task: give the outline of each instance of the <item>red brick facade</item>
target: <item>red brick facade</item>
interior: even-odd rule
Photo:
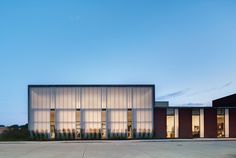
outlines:
[[[180,108],[179,111],[179,138],[192,138],[192,109],[190,108]]]
[[[204,109],[204,137],[207,138],[216,138],[217,136],[217,110],[212,108],[208,108]]]
[[[155,108],[154,113],[154,128],[155,134],[154,132],[155,137],[160,138],[166,138],[166,108]]]
[[[229,137],[234,138],[236,138],[236,108],[233,108],[229,109]]]

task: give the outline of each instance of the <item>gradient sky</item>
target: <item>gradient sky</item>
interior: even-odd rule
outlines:
[[[0,5],[0,124],[8,125],[17,123],[22,124],[27,122],[27,84],[134,84],[143,83],[156,84],[156,100],[170,100],[170,105],[187,106],[210,106],[213,99],[236,93],[236,0],[200,0],[196,1],[182,0],[170,0],[156,1],[142,0],[92,1],[88,0],[84,1],[73,0],[69,1],[62,1],[58,0],[52,1],[33,1],[1,0]]]

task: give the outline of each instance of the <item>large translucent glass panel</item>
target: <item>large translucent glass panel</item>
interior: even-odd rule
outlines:
[[[101,123],[93,122],[88,122],[84,124],[85,133],[93,133],[99,130],[100,128],[101,130]]]
[[[82,88],[82,108],[85,109],[101,109],[102,99],[102,89],[100,88]]]
[[[150,88],[133,88],[133,108],[152,108],[153,105],[152,100],[152,89]]]
[[[36,132],[37,131],[38,132],[45,133],[45,132],[49,133],[50,131],[50,123],[35,122],[32,124],[31,125],[29,130],[31,130],[32,132],[32,130]]]
[[[70,110],[56,109],[56,129],[59,130],[70,130],[75,129],[75,115],[76,111],[74,110]]]
[[[112,133],[125,133],[127,130],[127,122],[122,123],[120,122],[113,122],[109,124],[109,128],[108,128],[111,132]]]
[[[84,116],[83,120],[85,121],[83,122],[101,122],[101,110],[83,110]]]
[[[127,88],[120,88],[116,87],[114,88],[107,88],[107,108],[110,109],[127,109]]]
[[[56,108],[61,109],[75,109],[76,107],[76,89],[74,88],[56,88]]]
[[[152,120],[152,110],[136,110],[136,122],[151,122]]]
[[[152,132],[153,128],[153,121],[152,123],[153,114],[152,107],[153,109],[152,96],[152,88],[140,87],[138,88],[132,88],[132,92],[133,96],[132,95],[133,111],[133,128],[139,133],[143,133],[148,132],[148,133]]]
[[[53,93],[51,88],[45,88],[41,87],[43,88],[30,88],[30,108],[33,109],[50,109],[51,107],[51,101]]]
[[[101,110],[83,110],[82,121],[83,121],[82,125],[86,133],[90,133],[98,130],[101,129]]]
[[[30,118],[31,116],[30,121],[31,122],[39,122],[46,123],[50,121],[50,110],[46,110],[47,109],[43,110],[31,110],[31,113]]]
[[[30,111],[31,114],[30,115],[29,129],[32,130],[41,132],[45,132],[48,131],[48,133],[50,129],[49,125],[50,127],[50,110],[34,110],[36,109]]]
[[[113,133],[124,133],[127,129],[127,110],[108,110],[108,115],[107,119],[108,123],[108,130],[109,130]]]
[[[110,122],[127,122],[127,110],[109,110],[108,119],[109,117]]]
[[[133,108],[133,128],[135,128],[139,133],[146,132],[151,132],[152,130],[152,116],[153,118],[152,113],[153,115],[151,108],[150,110],[146,109],[138,109],[134,110]]]

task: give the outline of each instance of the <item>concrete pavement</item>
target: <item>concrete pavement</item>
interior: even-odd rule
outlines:
[[[53,142],[0,142],[0,158],[122,158],[152,158],[156,157],[161,158],[163,157],[172,158],[236,158],[236,141],[232,141],[224,140],[218,141],[210,139],[206,141],[202,140],[162,140],[151,140],[111,141],[83,141],[57,142],[51,141]]]

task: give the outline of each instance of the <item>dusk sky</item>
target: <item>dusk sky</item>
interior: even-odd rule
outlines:
[[[156,100],[168,100],[172,106],[210,106],[213,99],[236,93],[236,0],[200,0],[196,1],[182,0],[149,1],[143,0],[94,1],[90,0],[84,1],[33,1],[1,0],[0,5],[0,123],[6,125],[27,123],[27,84],[156,84]]]

